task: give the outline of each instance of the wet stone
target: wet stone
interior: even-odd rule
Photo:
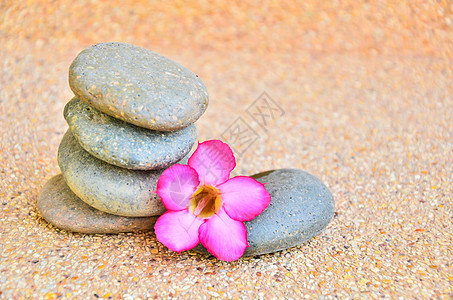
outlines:
[[[138,170],[149,170],[165,168],[177,162],[187,155],[195,142],[197,137],[197,132],[195,124],[190,125],[183,129],[177,131],[169,132],[155,131],[133,125],[107,115],[90,106],[76,97],[65,105],[64,116],[73,135],[84,149],[94,156],[109,163],[120,167]]]
[[[71,64],[69,72],[69,85],[75,95],[88,104],[109,115],[135,125],[155,130],[166,131],[178,130],[188,126],[196,121],[206,110],[208,103],[208,95],[206,87],[197,75],[179,64],[161,55],[149,50],[129,44],[113,42],[97,44],[82,51]]]
[[[64,180],[63,176],[60,174],[50,179],[45,185],[38,196],[37,205],[39,211],[45,220],[57,227],[64,230],[75,232],[91,234],[112,234],[124,232],[133,232],[145,230],[152,230],[158,217],[123,217],[105,213],[94,208],[88,205],[75,195],[69,188]]]
[[[324,230],[333,218],[335,206],[333,197],[329,190],[319,179],[304,171],[296,169],[279,169],[261,173],[251,176],[262,183],[266,183],[265,187],[271,195],[271,203],[265,211],[254,219],[245,223],[248,233],[247,237],[249,246],[245,251],[244,256],[251,256],[274,252],[298,246],[318,235]],[[200,244],[194,250],[199,252],[208,253]]]
[[[72,191],[83,201],[97,209],[111,214],[136,217],[155,216],[162,214],[165,210],[160,198],[155,193],[158,178],[165,169],[147,171],[139,170],[132,170],[114,166],[96,158],[83,149],[74,137],[69,129],[61,141],[58,151],[58,163],[66,182]],[[187,157],[186,157],[179,163],[187,163]]]

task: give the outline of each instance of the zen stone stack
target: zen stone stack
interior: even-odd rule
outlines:
[[[76,96],[65,106],[64,115],[69,127],[58,149],[58,164],[63,174],[49,181],[38,196],[38,208],[45,219],[54,225],[65,230],[88,233],[113,233],[152,229],[157,216],[166,211],[155,192],[158,178],[165,169],[176,163],[186,163],[188,154],[197,138],[197,131],[194,123],[206,110],[208,103],[208,95],[206,87],[199,77],[191,71],[167,58],[149,50],[124,43],[101,43],[93,46],[81,52],[71,64],[69,72],[69,85]]]

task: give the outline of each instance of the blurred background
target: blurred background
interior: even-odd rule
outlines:
[[[366,115],[381,113],[385,121],[379,130],[385,130],[392,122],[388,114],[401,112],[381,110],[399,109],[397,103],[415,101],[403,92],[428,84],[442,86],[437,76],[451,75],[451,60],[453,53],[453,3],[449,1],[198,1],[175,1],[168,3],[153,1],[94,1],[2,1],[0,11],[1,23],[2,97],[3,103],[15,100],[11,105],[2,105],[2,114],[8,128],[22,126],[4,115],[9,113],[37,123],[33,127],[55,122],[50,128],[61,132],[65,126],[61,113],[63,106],[72,96],[67,83],[67,70],[71,62],[81,50],[99,42],[118,41],[135,44],[155,51],[173,59],[198,74],[207,85],[211,100],[207,113],[198,123],[201,139],[220,137],[261,93],[266,92],[287,113],[262,132],[254,126],[252,120],[243,117],[244,122],[251,125],[260,137],[250,150],[243,152],[246,159],[256,158],[256,151],[274,157],[294,147],[307,149],[324,138],[323,147],[332,147],[339,138],[354,138],[349,127],[376,128],[376,115],[368,120],[362,119]],[[404,108],[405,117],[417,118],[413,104]],[[35,112],[44,102],[48,109]],[[265,168],[272,167],[272,163],[260,162]],[[310,157],[311,162],[326,158]],[[420,101],[435,103],[421,96]],[[283,138],[279,136],[283,131],[289,134]]]
[[[200,140],[226,138],[239,117],[242,126],[255,132],[253,142],[239,147],[237,174],[250,174],[270,169],[289,167],[301,168],[319,177],[331,190],[336,200],[337,217],[319,239],[289,255],[279,254],[261,257],[253,268],[263,268],[278,261],[293,268],[292,278],[262,275],[249,277],[247,261],[235,267],[219,263],[223,268],[264,287],[277,280],[278,284],[266,292],[278,297],[286,294],[284,286],[294,284],[300,293],[350,296],[358,292],[369,296],[402,295],[427,298],[448,297],[452,295],[452,227],[453,129],[453,2],[437,0],[367,1],[155,1],[0,1],[0,81],[1,195],[7,205],[0,206],[7,227],[0,229],[1,240],[13,243],[9,249],[21,248],[24,242],[46,230],[35,209],[36,196],[46,180],[59,172],[55,158],[58,145],[67,127],[62,115],[63,107],[72,97],[67,81],[69,65],[79,52],[96,43],[114,41],[130,43],[155,51],[176,61],[199,75],[207,86],[210,96],[209,110],[197,122]],[[8,277],[9,287],[24,286],[34,276],[34,269],[9,252],[0,250],[0,257],[10,270],[21,270]],[[265,127],[250,112],[264,91],[279,113],[266,118]],[[45,291],[58,290],[61,295],[73,288],[59,286],[52,280],[41,276],[34,284]],[[167,262],[169,269],[188,262],[178,256],[171,256]],[[108,249],[117,247],[116,239],[106,237],[101,241]],[[166,290],[179,290],[178,280],[168,279]],[[241,295],[243,288],[227,283],[232,295]],[[88,277],[80,275],[80,281],[88,284],[83,290],[95,289]],[[126,290],[134,275],[122,275]],[[205,285],[197,285],[196,290],[203,294],[210,292]],[[64,244],[67,235],[56,233],[54,238]],[[78,273],[78,267],[66,264],[67,272]],[[122,295],[121,289],[112,284],[112,295]],[[136,261],[150,259],[138,251]],[[215,273],[221,267],[212,264],[206,267]],[[207,282],[215,282],[215,275],[205,275]],[[249,296],[257,296],[261,291],[258,286]],[[142,236],[135,236],[138,250]],[[88,243],[80,249],[92,249]],[[147,284],[160,286],[161,281]]]

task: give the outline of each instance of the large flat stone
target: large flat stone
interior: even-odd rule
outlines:
[[[58,150],[58,163],[67,184],[76,195],[85,202],[99,210],[112,214],[124,216],[142,217],[147,216],[156,216],[162,214],[165,210],[160,198],[153,192],[156,190],[157,180],[165,169],[147,171],[126,169],[109,164],[93,156],[81,147],[70,131],[68,130],[62,140]],[[187,162],[187,157],[182,160],[183,163]]]
[[[129,44],[112,42],[97,44],[82,51],[75,59],[69,68],[69,84],[73,92],[82,100],[101,111],[114,117],[139,126],[155,130],[172,131],[181,129],[195,122],[206,110],[208,103],[208,95],[206,87],[197,75],[179,64],[161,55],[149,50]]]
[[[120,167],[139,170],[150,170],[166,168],[180,160],[187,155],[195,142],[197,137],[197,132],[195,124],[190,125],[183,129],[176,131],[169,132],[155,131],[133,125],[112,117],[90,106],[76,97],[75,97],[65,105],[64,116],[70,128],[72,133],[84,149],[94,156],[109,163]]]
[[[41,214],[48,222],[61,229],[75,232],[93,234],[111,234],[125,232],[133,232],[152,229],[158,217],[126,217],[118,216],[99,211],[85,203],[72,192],[64,180],[63,176],[60,174],[51,178],[42,189],[38,197],[37,204],[38,209]]]
[[[251,256],[274,252],[298,246],[318,235],[327,227],[333,217],[335,208],[333,197],[329,190],[319,179],[304,171],[296,169],[279,169],[261,173],[251,176],[262,183],[266,183],[265,187],[271,195],[271,201],[266,210],[254,219],[245,223],[248,235],[247,239],[250,247],[245,250],[244,256]],[[208,253],[206,249],[200,245],[193,250],[204,253]]]

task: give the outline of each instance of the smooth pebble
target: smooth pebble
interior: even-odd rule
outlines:
[[[166,168],[180,160],[188,154],[196,140],[197,136],[197,132],[195,124],[190,125],[183,129],[171,132],[156,131],[133,125],[112,117],[90,106],[76,97],[65,105],[64,116],[73,135],[84,149],[94,156],[109,163],[120,167],[138,170],[150,170]]]
[[[98,210],[90,206],[78,198],[70,189],[64,180],[63,176],[60,174],[51,178],[43,187],[38,197],[37,204],[37,208],[45,220],[57,227],[64,230],[75,232],[91,234],[112,234],[124,232],[133,232],[152,229],[158,217],[125,217],[109,214]]]
[[[195,122],[207,109],[209,98],[206,86],[196,74],[179,64],[155,52],[136,46],[124,43],[111,42],[98,44],[81,51],[71,65],[69,71],[69,84],[74,94],[90,105],[109,115],[135,125],[155,130],[166,131],[175,131],[186,127]]]
[[[112,214],[124,216],[142,217],[147,216],[156,216],[162,214],[165,210],[160,198],[155,192],[158,178],[165,169],[147,171],[126,169],[109,164],[93,156],[83,149],[68,129],[61,142],[58,151],[58,163],[66,182],[72,191],[83,201],[99,210]],[[180,163],[188,162],[186,156]]]
[[[265,187],[271,195],[271,204],[258,216],[245,224],[248,233],[247,238],[250,247],[245,250],[244,256],[251,256],[274,252],[301,245],[321,233],[327,226],[333,218],[335,208],[334,199],[328,188],[316,177],[304,171],[296,169],[279,169],[251,175],[261,183],[265,183]],[[194,250],[200,252],[207,253],[206,249],[199,244]]]

